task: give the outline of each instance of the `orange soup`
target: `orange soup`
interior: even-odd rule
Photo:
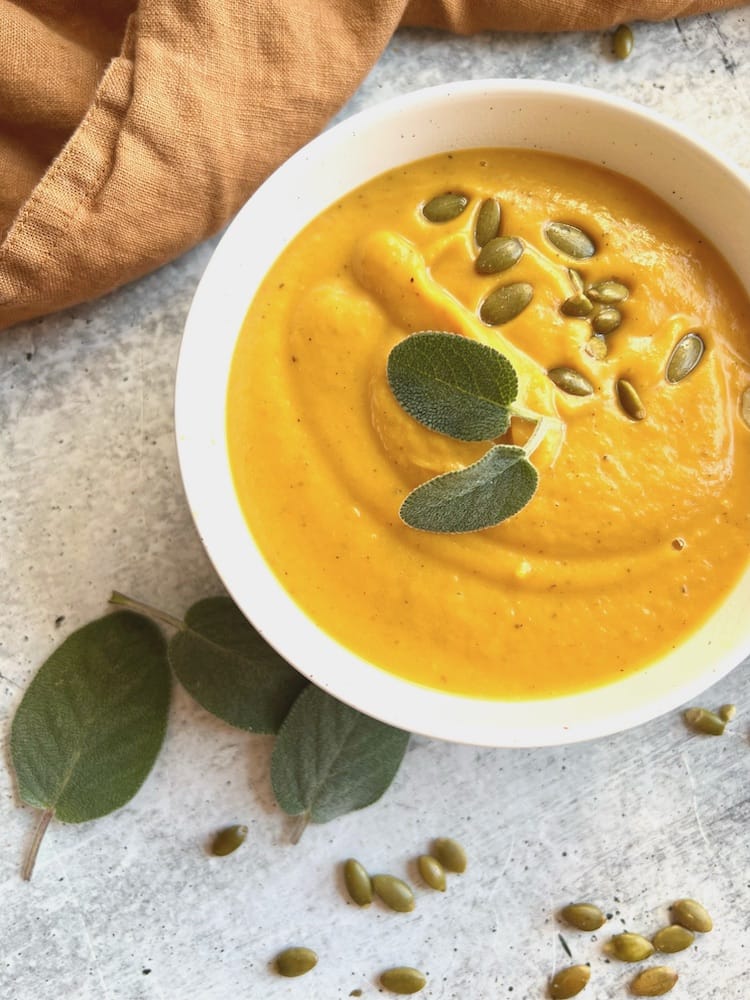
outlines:
[[[750,559],[750,302],[740,283],[716,249],[660,199],[627,178],[581,161],[523,150],[477,149],[436,156],[387,172],[342,198],[309,224],[277,259],[254,299],[238,340],[227,390],[227,437],[236,491],[250,531],[286,591],[325,632],[382,669],[439,690],[497,699],[544,698],[597,687],[640,669],[679,644],[702,623],[737,581]],[[446,331],[492,346],[509,359],[519,376],[518,405],[550,418],[550,430],[531,458],[540,480],[528,506],[496,526],[467,533],[438,533],[410,528],[398,515],[404,498],[422,482],[476,463],[494,442],[460,441],[423,426],[398,405],[385,374],[389,351],[413,332]],[[529,300],[517,314],[485,307],[492,294],[509,285],[527,285]],[[494,237],[503,271],[478,272],[479,243]],[[477,231],[478,215],[487,201],[501,209],[499,224],[489,233]],[[534,425],[515,416],[502,441],[523,444]]]

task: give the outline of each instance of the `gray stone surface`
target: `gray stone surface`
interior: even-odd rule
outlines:
[[[79,826],[51,825],[31,884],[22,883],[18,868],[34,826],[34,814],[17,803],[9,767],[0,768],[0,997],[9,1000],[214,1000],[347,997],[356,987],[375,997],[379,970],[394,964],[415,964],[430,974],[425,997],[526,1000],[544,997],[550,972],[566,962],[554,913],[573,898],[596,899],[613,917],[598,935],[563,931],[575,959],[593,964],[588,1000],[625,997],[631,969],[606,961],[601,945],[612,927],[653,931],[667,919],[666,904],[682,894],[701,898],[714,914],[716,930],[672,962],[681,974],[674,1000],[747,1000],[750,962],[750,823],[748,723],[750,684],[745,664],[704,695],[706,704],[737,703],[739,717],[721,741],[689,735],[677,712],[624,734],[573,747],[522,751],[480,750],[416,738],[392,788],[379,804],[326,826],[309,828],[296,848],[288,844],[289,825],[274,804],[267,773],[271,741],[229,729],[177,691],[165,747],[148,782],[128,806],[104,819]],[[6,759],[10,719],[33,672],[66,633],[102,612],[113,586],[179,614],[197,597],[220,592],[220,585],[197,539],[181,489],[173,439],[173,380],[181,329],[195,286],[213,248],[208,243],[141,281],[97,302],[0,334],[0,557],[4,582],[0,632],[0,715]],[[636,45],[630,61],[614,63],[604,34],[458,38],[427,31],[400,32],[347,107],[348,112],[423,85],[470,77],[534,77],[582,83],[620,94],[667,113],[709,139],[743,167],[750,167],[750,12],[742,9],[678,22],[635,25]],[[415,878],[413,859],[436,834],[460,837],[471,856],[467,874],[451,878],[446,896],[420,889],[417,909],[409,916],[346,905],[337,863],[354,854],[369,867]],[[322,956],[317,970],[302,981],[281,981],[268,968],[274,953],[290,943],[306,943]],[[230,821],[244,821],[251,829],[243,849],[227,859],[208,858],[204,847],[212,830]]]

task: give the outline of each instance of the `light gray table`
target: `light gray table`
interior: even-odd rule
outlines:
[[[479,750],[415,738],[393,787],[379,804],[325,826],[309,828],[296,848],[288,844],[288,823],[275,806],[268,780],[270,739],[245,735],[212,718],[177,691],[164,751],[146,785],[125,809],[92,824],[50,827],[32,883],[22,883],[18,870],[35,821],[30,810],[18,807],[9,770],[0,768],[0,996],[5,1000],[217,1000],[295,998],[334,1000],[356,989],[373,998],[379,971],[393,964],[415,964],[431,975],[426,998],[538,1000],[554,967],[567,963],[554,913],[571,898],[594,898],[614,916],[598,936],[564,932],[576,960],[593,963],[587,1000],[626,997],[630,968],[604,960],[602,941],[624,925],[653,932],[665,919],[667,903],[683,894],[700,897],[713,912],[716,929],[672,962],[681,974],[674,1000],[746,1000],[750,994],[750,821],[748,724],[750,681],[746,663],[704,696],[708,705],[736,702],[739,718],[721,740],[690,735],[677,712],[627,733],[574,747],[525,751]],[[0,334],[0,509],[3,597],[0,619],[0,718],[6,749],[10,720],[33,671],[68,632],[104,611],[113,586],[179,614],[195,599],[221,591],[192,525],[177,472],[172,417],[173,379],[182,326],[196,282],[212,250],[209,243],[138,283],[100,301]],[[349,111],[420,86],[468,77],[537,77],[585,84],[632,98],[688,124],[746,169],[750,166],[750,9],[656,25],[635,24],[636,48],[627,63],[614,63],[604,34],[459,38],[419,31],[400,32],[349,104]],[[414,877],[413,858],[441,833],[460,837],[471,855],[468,873],[452,879],[446,896],[421,890],[417,909],[409,916],[346,905],[336,873],[338,862],[353,854],[371,868]],[[280,980],[268,965],[281,946],[306,942],[322,956],[316,971],[303,980]],[[227,859],[208,858],[204,847],[211,831],[232,820],[250,825],[244,849]]]

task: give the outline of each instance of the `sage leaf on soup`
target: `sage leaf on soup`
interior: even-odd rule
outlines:
[[[23,876],[29,879],[43,833],[52,817],[71,824],[100,818],[125,804],[135,795],[151,769],[164,739],[172,685],[162,630],[144,616],[128,611],[118,611],[91,622],[69,635],[43,664],[31,682],[17,710],[12,724],[10,750],[21,801],[43,811]]]
[[[537,488],[538,472],[527,458],[527,452],[524,448],[508,445],[495,445],[475,463],[461,470],[449,472],[431,479],[414,489],[405,499],[400,510],[401,519],[411,527],[426,531],[446,533],[472,532],[494,526],[516,514],[531,500]]]
[[[516,397],[518,390],[518,380],[515,370],[507,358],[491,347],[457,334],[437,331],[425,331],[413,334],[400,342],[390,351],[387,364],[387,378],[393,394],[403,409],[422,424],[435,431],[461,440],[472,441],[490,440],[504,434],[510,423],[509,407]]]
[[[214,715],[240,729],[257,733],[276,733],[307,681],[278,654],[247,620],[230,598],[219,596],[200,600],[187,611],[184,621],[170,640],[168,648],[169,661],[178,680],[196,701]]]
[[[338,701],[321,689],[310,684],[298,697],[280,729],[274,746],[271,763],[271,782],[277,802],[287,814],[298,817],[296,841],[308,821],[324,823],[346,813],[366,807],[381,797],[396,776],[410,738],[408,733],[376,720]]]

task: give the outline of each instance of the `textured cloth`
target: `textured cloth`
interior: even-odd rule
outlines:
[[[0,0],[0,328],[94,297],[150,271],[219,229],[275,167],[317,133],[354,91],[400,24],[430,26],[465,34],[487,29],[541,31],[605,28],[632,19],[657,20],[742,4],[732,0],[411,0],[162,0]]]

